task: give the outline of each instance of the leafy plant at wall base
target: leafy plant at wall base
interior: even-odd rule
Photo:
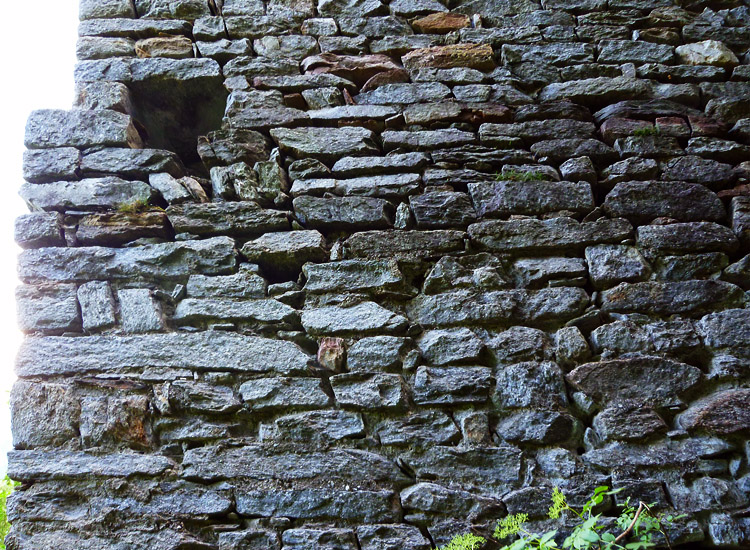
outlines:
[[[565,514],[572,516],[577,524],[559,547],[555,539],[558,531],[552,530],[540,535],[525,528],[529,516],[524,513],[512,514],[498,521],[491,542],[502,550],[646,550],[656,547],[654,537],[658,534],[662,534],[667,546],[671,550],[671,543],[666,529],[676,520],[685,516],[678,516],[655,514],[649,505],[641,501],[636,508],[627,500],[620,515],[614,523],[621,532],[617,535],[605,530],[601,514],[594,514],[593,510],[608,496],[618,493],[622,489],[612,490],[605,486],[596,488],[593,494],[579,511],[569,505],[564,494],[555,486],[548,515],[552,519],[556,519]],[[448,545],[440,550],[474,550],[488,542],[484,538],[469,534],[455,536]],[[517,536],[517,540],[503,546],[499,540]]]
[[[10,524],[7,519],[7,514],[6,505],[8,496],[11,494],[16,486],[21,484],[12,480],[6,475],[4,479],[0,483],[0,550],[5,550],[5,544],[4,542],[10,528]]]

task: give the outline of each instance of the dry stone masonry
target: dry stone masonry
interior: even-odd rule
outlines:
[[[20,327],[27,335],[17,359],[18,380],[11,397],[15,451],[9,455],[10,475],[23,483],[10,504],[11,550],[305,550],[428,550],[471,528],[484,533],[505,513],[527,512],[533,525],[547,529],[548,496],[556,485],[578,504],[600,484],[623,490],[601,508],[612,516],[628,497],[686,514],[670,533],[675,545],[742,548],[750,545],[750,48],[750,6],[743,0],[300,0],[82,0],[75,108],[37,111],[28,120],[22,194],[31,211],[17,219]]]

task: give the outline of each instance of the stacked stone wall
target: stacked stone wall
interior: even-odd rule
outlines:
[[[569,528],[545,518],[554,485],[579,505],[600,484],[622,490],[600,508],[613,517],[628,497],[686,514],[671,530],[674,545],[745,547],[750,543],[750,309],[750,8],[737,0],[82,0],[75,108],[37,111],[28,120],[22,194],[31,211],[17,219],[20,327],[27,335],[17,358],[10,475],[23,483],[9,506],[11,550],[251,550],[428,550],[469,529],[486,534],[505,513],[526,512],[538,528]]]

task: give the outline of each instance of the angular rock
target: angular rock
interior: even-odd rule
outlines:
[[[80,403],[69,386],[19,380],[14,383],[10,397],[11,423],[13,435],[13,444],[16,449],[31,449],[44,446],[59,446],[78,438],[78,423],[80,416]]]
[[[637,240],[639,247],[661,254],[684,254],[694,252],[702,252],[719,251],[731,253],[737,250],[739,244],[733,232],[728,228],[712,222],[693,222],[691,223],[677,223],[665,225],[654,225],[642,226],[637,229]]]
[[[15,480],[36,482],[53,479],[88,479],[92,477],[108,477],[127,478],[133,476],[157,476],[176,466],[172,460],[163,456],[126,453],[114,453],[100,456],[81,452],[57,450],[52,451],[42,450],[32,451],[11,451],[8,457],[8,472]]]
[[[81,281],[106,279],[113,280],[123,280],[132,278],[161,279],[177,279],[187,277],[197,271],[207,275],[219,275],[231,273],[235,268],[234,241],[227,237],[215,237],[211,239],[158,244],[119,249],[99,247],[65,248],[48,248],[24,251],[19,257],[19,277],[25,282],[30,283],[38,281]]]
[[[154,189],[145,183],[137,181],[128,181],[115,177],[85,179],[74,182],[59,182],[43,184],[23,184],[19,193],[23,200],[37,208],[48,210],[90,210],[115,209],[135,204],[146,204],[156,196]]]
[[[309,444],[328,444],[329,442],[362,437],[366,431],[361,414],[336,410],[328,410],[326,411],[314,411],[289,414],[276,418],[272,424],[261,426],[261,440],[286,441]]]
[[[328,550],[338,549],[345,550],[357,550],[357,545],[354,531],[348,529],[326,528],[294,528],[285,530],[282,534],[283,543],[285,548],[296,550],[302,550],[312,547]]]
[[[271,273],[291,274],[299,272],[303,264],[310,262],[323,262],[329,257],[325,248],[326,244],[324,237],[317,231],[311,230],[309,231],[296,231],[277,233],[268,233],[252,241],[247,242],[241,249],[242,255],[250,261],[258,264]]]
[[[318,378],[303,378],[277,377],[275,378],[259,378],[247,381],[241,385],[239,390],[243,403],[252,411],[258,411],[325,408],[330,404],[330,399],[323,390]]]
[[[464,251],[464,232],[449,230],[435,230],[433,231],[369,231],[354,234],[347,239],[344,244],[346,258],[394,258],[399,260],[436,258],[451,252]]]
[[[478,214],[483,217],[505,217],[509,215],[536,215],[557,211],[590,212],[595,207],[594,198],[590,184],[583,182],[575,183],[569,182],[500,181],[493,183],[469,183],[469,191]]]
[[[362,550],[388,550],[394,548],[400,548],[404,550],[429,550],[431,547],[431,543],[420,531],[417,527],[409,525],[390,525],[383,524],[379,525],[361,525],[356,529],[359,546]]]
[[[306,194],[319,196],[328,193],[339,195],[356,195],[394,199],[404,197],[419,190],[420,178],[419,174],[398,174],[396,175],[377,175],[347,179],[313,179],[295,180],[291,190],[293,197]],[[369,157],[362,158],[365,162]]]
[[[619,182],[606,198],[603,207],[609,215],[626,218],[636,223],[647,223],[658,217],[670,217],[682,221],[721,221],[725,219],[726,213],[720,199],[713,193],[701,185],[688,183],[647,181],[648,182]]]
[[[317,158],[326,163],[331,164],[345,156],[365,156],[379,153],[378,149],[373,140],[373,132],[364,128],[347,127],[334,129],[326,128],[314,128],[294,129],[278,128],[271,130],[271,135],[283,152],[290,154],[298,158],[309,157]]]
[[[468,195],[464,193],[445,191],[432,191],[419,195],[409,197],[409,205],[419,228],[433,229],[455,227],[464,227],[476,220],[476,214]]]
[[[737,307],[745,302],[744,294],[739,287],[722,281],[706,280],[693,280],[677,282],[653,282],[623,283],[602,293],[601,300],[603,311],[625,313],[646,313],[654,315],[671,315],[675,314],[692,315],[701,314],[711,310]]]
[[[426,34],[447,34],[470,26],[470,21],[468,16],[454,13],[442,13],[438,12],[415,20],[410,23],[416,32]]]
[[[744,389],[736,389],[716,393],[706,398],[696,401],[684,412],[679,417],[679,422],[682,427],[690,431],[700,431],[715,435],[745,434],[750,428],[750,390]]]
[[[695,367],[671,360],[652,356],[643,356],[634,358],[603,361],[585,364],[575,369],[566,376],[568,382],[597,401],[608,403],[631,400],[640,404],[648,404],[661,407],[673,406],[681,403],[679,396],[700,383],[702,378],[701,371]]]
[[[555,363],[529,361],[499,367],[496,373],[496,386],[492,396],[493,402],[499,410],[507,410],[519,408],[531,408],[539,410],[563,410],[567,407],[568,403],[562,371]]]
[[[93,281],[82,284],[78,287],[77,296],[81,311],[82,321],[82,328],[86,331],[91,331],[112,327],[116,322],[114,297],[110,285],[104,281]]]
[[[454,129],[441,129],[443,130],[420,131],[387,131],[382,134],[383,145],[386,150],[391,150],[399,148],[403,149],[419,151],[427,151],[438,148],[456,146],[467,144],[475,143],[476,139],[473,133]]]
[[[574,102],[597,107],[602,107],[621,100],[647,98],[650,93],[650,87],[646,82],[625,77],[619,77],[613,78],[602,77],[596,78],[549,84],[542,89],[539,95],[539,101],[552,101],[567,99]]]
[[[442,366],[459,363],[472,363],[478,360],[484,348],[484,344],[471,330],[464,328],[435,330],[425,332],[419,340],[418,345],[423,357],[431,364],[437,366]]]
[[[445,413],[434,410],[427,410],[418,412],[392,419],[383,420],[373,427],[373,432],[382,445],[397,447],[427,447],[455,443],[460,438],[460,434],[453,420]]]
[[[154,368],[171,368],[259,373],[274,372],[282,374],[305,373],[310,357],[294,344],[289,342],[222,332],[201,332],[197,333],[175,333],[134,336],[91,336],[76,338],[59,337],[27,338],[21,347],[15,363],[18,376],[47,376],[63,374],[80,374],[90,372],[119,372],[127,369]]]
[[[14,230],[14,237],[17,244],[23,248],[36,248],[62,246],[66,244],[63,234],[63,215],[57,212],[32,212],[34,213],[24,214],[15,219]]]
[[[419,405],[437,405],[471,403],[483,403],[488,399],[492,373],[490,369],[485,367],[419,367],[414,378],[414,402]]]
[[[341,230],[352,231],[374,229],[383,229],[391,227],[394,214],[394,209],[391,203],[383,199],[372,197],[328,197],[324,198],[308,196],[301,196],[294,199],[293,206],[296,214],[303,226],[311,229],[328,230]]]
[[[410,340],[401,337],[389,336],[374,336],[360,339],[348,348],[347,355],[347,367],[350,372],[368,372],[399,371],[411,347]]]
[[[230,202],[226,203],[188,204],[170,206],[167,210],[167,215],[176,232],[202,236],[229,235],[241,237],[255,236],[270,231],[283,231],[289,229],[289,222],[286,213],[273,210],[266,210],[251,202]]]
[[[399,374],[374,373],[353,373],[335,375],[329,379],[336,401],[341,407],[377,411],[395,410],[402,409],[406,402],[406,394],[403,380]]]
[[[33,149],[24,151],[23,158],[23,178],[30,183],[48,183],[63,180],[73,180],[78,179],[79,170],[81,162],[81,154],[79,150],[72,147],[63,147],[59,148],[35,150]]]
[[[46,333],[55,333],[59,334],[68,331],[76,332],[81,330],[81,317],[78,304],[76,285],[65,284],[35,286],[25,285],[17,287],[15,294],[17,304],[19,328],[24,332],[40,331]]]
[[[732,309],[709,314],[702,318],[697,325],[698,330],[703,337],[706,346],[714,349],[721,348],[742,348],[750,346],[750,313],[745,309]]]
[[[311,310],[307,310],[302,313],[302,325],[309,334],[316,335],[338,335],[357,334],[366,335],[380,332],[391,333],[404,331],[408,324],[408,319],[373,302],[363,302],[348,307],[336,306],[328,306]]]
[[[101,214],[89,214],[79,219],[76,235],[77,244],[81,246],[111,246],[116,247],[135,240],[143,238],[166,240],[172,238],[172,232],[166,214],[158,209],[133,214],[124,212]]]
[[[180,325],[217,320],[232,322],[253,322],[268,325],[283,323],[294,323],[298,318],[296,311],[291,307],[278,301],[270,299],[264,300],[237,300],[230,298],[206,298],[202,299],[188,298],[180,301],[172,317],[173,322]]]
[[[31,112],[26,127],[25,145],[30,149],[39,149],[57,147],[74,147],[82,149],[101,146],[142,148],[142,141],[129,115],[109,110],[93,111],[78,109],[68,111],[60,110],[42,110]]]
[[[426,68],[433,68],[444,69],[458,67],[466,67],[482,71],[491,71],[495,66],[492,48],[489,44],[455,44],[457,45],[438,46],[430,48],[415,49],[401,58],[405,69],[412,70]]]
[[[360,291],[377,294],[399,294],[406,291],[404,276],[399,269],[397,262],[385,260],[343,260],[343,261],[320,264],[309,263],[302,268],[307,280],[303,290],[312,294]]]
[[[587,247],[585,251],[586,259],[592,284],[599,289],[607,288],[622,282],[635,282],[647,280],[651,272],[650,267],[637,248],[623,245],[599,245],[591,247]]]
[[[601,219],[594,222],[578,222],[570,218],[553,218],[548,220],[525,219],[505,221],[484,221],[471,225],[468,230],[470,238],[482,249],[497,251],[520,252],[547,252],[570,249],[579,250],[584,246],[603,243],[618,243],[632,235],[632,227],[626,220],[620,219],[609,220]]]
[[[739,61],[734,53],[723,43],[716,40],[707,40],[700,42],[687,44],[676,47],[675,52],[682,63],[689,65],[709,65],[730,68],[739,64]]]
[[[674,55],[674,48],[666,44],[660,44],[643,41],[619,40],[606,40],[599,43],[599,54],[597,59],[599,63],[635,63],[639,64],[648,63],[663,63],[668,64],[672,62]]]

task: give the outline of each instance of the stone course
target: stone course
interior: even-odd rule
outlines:
[[[428,550],[471,528],[487,532],[506,513],[527,512],[533,524],[542,525],[554,485],[578,504],[600,484],[622,489],[600,512],[615,516],[627,496],[684,515],[670,533],[674,546],[748,548],[750,538],[750,5],[744,0],[81,0],[75,104],[71,110],[39,110],[28,118],[21,193],[31,212],[16,219],[19,324],[24,333],[11,400],[14,445],[8,473],[23,484],[11,498],[9,550],[231,550],[266,549]]]

